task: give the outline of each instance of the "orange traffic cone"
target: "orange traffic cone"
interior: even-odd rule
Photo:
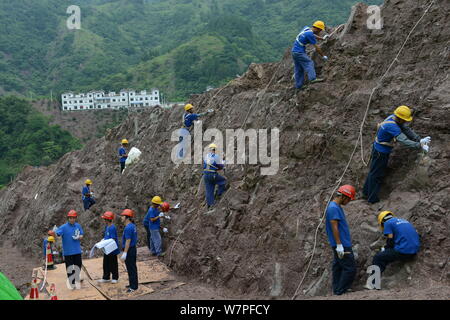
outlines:
[[[47,268],[48,269],[53,269],[54,267],[53,256],[51,246],[49,241],[47,244],[46,250]]]
[[[31,300],[35,300],[39,299],[39,292],[37,282],[37,278],[35,274],[33,274],[33,279],[31,284],[30,299]]]
[[[55,284],[52,284],[50,288],[50,293],[51,297],[50,300],[58,300],[56,293]]]

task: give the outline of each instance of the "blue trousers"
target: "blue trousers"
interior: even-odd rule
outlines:
[[[397,251],[392,248],[389,248],[379,252],[374,256],[372,263],[372,265],[376,265],[379,266],[381,273],[384,272],[385,269],[388,264],[398,260],[403,261],[407,261],[413,259],[416,254],[404,254]]]
[[[351,247],[344,247],[344,252],[351,252],[351,254],[345,254],[343,258],[339,259],[336,252],[336,246],[333,249],[334,258],[332,266],[332,287],[334,295],[340,295],[346,292],[351,286],[356,274],[356,264],[354,258],[353,252]]]
[[[87,198],[83,199],[83,202],[84,210],[90,209],[89,208],[96,203],[94,199],[90,197],[85,197]]]
[[[205,172],[204,175],[204,180],[206,192],[206,199],[208,207],[214,205],[214,198],[215,186],[218,185],[218,190],[217,194],[218,196],[222,195],[225,190],[226,180],[225,178],[217,173],[209,172]]]
[[[293,52],[292,55],[294,63],[295,88],[299,89],[303,86],[304,82],[304,75],[306,71],[309,81],[316,79],[316,75],[314,63],[308,55],[304,53]]]
[[[136,263],[137,253],[136,247],[130,247],[127,253],[127,256],[125,260],[125,264],[126,266],[129,279],[129,285],[131,289],[136,290],[138,289],[138,274],[137,267]]]
[[[370,170],[366,179],[363,189],[363,193],[365,197],[367,197],[368,202],[372,203],[376,203],[380,200],[378,196],[383,178],[388,164],[389,157],[389,153],[384,153],[377,151],[373,146],[370,166]]]
[[[149,239],[150,245],[150,249],[152,253],[158,256],[161,254],[162,248],[162,241],[159,229],[149,229],[150,233],[150,237]]]

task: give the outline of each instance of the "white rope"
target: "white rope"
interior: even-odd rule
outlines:
[[[369,109],[372,98],[377,88],[381,86],[382,81],[387,74],[390,70],[400,54],[410,37],[412,33],[423,18],[432,6],[434,4],[434,0],[432,0],[430,4],[422,16],[415,25],[408,35],[400,50],[375,88],[373,88],[361,125],[358,139],[355,144],[353,151],[341,177],[337,181],[336,185],[327,202],[325,209],[315,233],[315,237],[313,251],[308,265],[304,275],[297,288],[292,299],[293,300],[297,297],[298,291],[303,283],[304,279],[305,279],[311,265],[314,255],[316,249],[317,241],[317,237],[318,231],[324,219],[328,205],[331,200],[333,195],[337,189],[343,178],[352,160],[357,148],[359,142],[361,141],[361,150],[363,145],[362,142],[362,131]],[[362,152],[362,154],[362,160],[365,165]]]

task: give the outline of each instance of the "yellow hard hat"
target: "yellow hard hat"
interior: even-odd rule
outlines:
[[[152,203],[158,204],[162,204],[163,201],[162,200],[160,196],[154,196],[152,199]]]
[[[218,148],[216,144],[213,143],[208,146],[210,149],[217,149]]]
[[[186,104],[184,108],[185,111],[187,111],[193,108],[192,104]]]
[[[124,144],[128,144],[128,140],[126,139],[122,139],[122,142],[120,143]]]
[[[394,214],[390,211],[383,211],[379,213],[378,218],[378,223],[381,229],[383,229],[382,222],[383,224],[383,220],[387,215],[391,215],[394,216]]]
[[[324,30],[325,28],[325,23],[323,21],[319,21],[319,20],[315,22],[314,21],[313,27],[315,27],[319,29]]]
[[[89,179],[87,179],[86,181],[85,179],[85,184],[91,185],[92,183],[93,182]]]
[[[47,239],[48,242],[54,242],[55,240],[56,239],[52,236],[49,236]]]
[[[412,116],[412,112],[410,108],[404,105],[400,106],[394,111],[394,113],[397,117],[406,121],[412,121],[413,117]]]

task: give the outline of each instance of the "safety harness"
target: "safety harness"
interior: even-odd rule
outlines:
[[[206,162],[206,169],[205,167],[204,172],[209,172],[216,173],[219,168],[211,164],[208,164],[208,162]],[[209,153],[207,156],[208,158],[212,158],[214,157],[210,157]],[[216,170],[213,170],[214,169]]]
[[[296,39],[296,42],[302,46],[306,47],[305,46],[307,45],[300,42],[300,37],[306,32],[310,31],[312,30],[308,27],[305,27],[298,35]]]
[[[380,142],[378,138],[378,134],[380,127],[381,129],[384,124],[398,124],[393,120],[389,119],[382,122],[377,125],[377,131],[375,139],[375,142],[381,145],[384,145],[390,147],[394,147],[394,143],[397,141],[395,137],[393,137],[390,141],[386,141]]]

